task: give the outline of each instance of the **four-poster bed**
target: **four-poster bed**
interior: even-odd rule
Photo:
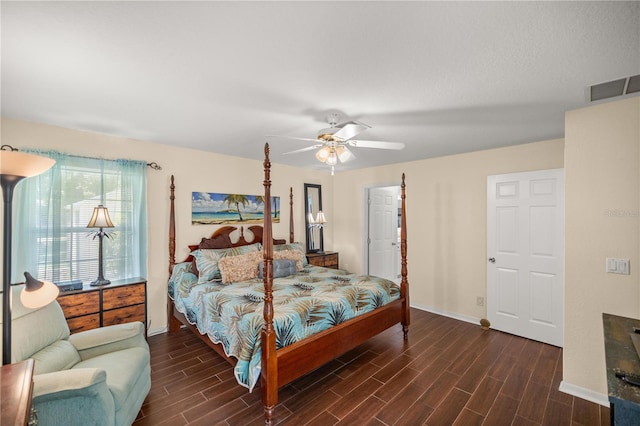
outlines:
[[[361,276],[314,266],[306,266],[300,270],[300,261],[294,258],[299,254],[304,258],[304,250],[297,254],[293,228],[293,193],[290,189],[290,223],[289,242],[273,239],[271,205],[268,201],[264,203],[264,227],[252,226],[247,228],[254,238],[247,239],[244,228],[240,227],[238,240],[232,243],[230,234],[237,228],[229,226],[221,227],[209,238],[204,238],[199,245],[190,246],[191,254],[185,261],[177,264],[175,260],[175,184],[172,175],[170,190],[169,265],[170,276],[168,306],[169,332],[176,331],[183,325],[190,329],[219,354],[237,368],[236,375],[241,385],[245,375],[239,364],[248,364],[248,376],[258,373],[264,408],[265,425],[272,424],[275,407],[278,401],[278,389],[348,351],[395,324],[401,323],[406,339],[410,322],[409,311],[409,285],[407,279],[407,240],[405,195],[405,179],[403,173],[401,188],[401,282],[399,286],[377,277]],[[251,259],[253,274],[259,260],[262,279],[224,283],[226,265],[245,259]],[[303,336],[285,343],[283,321],[293,321],[284,314],[293,312],[297,321],[300,313],[285,303],[298,304],[314,304],[302,319]],[[202,258],[204,251],[216,257],[223,281],[206,282],[192,274],[195,264]],[[349,302],[337,302],[341,313],[348,310],[351,302],[354,317],[335,320],[335,306],[326,307],[319,302],[319,295],[333,292],[347,294]],[[257,347],[258,361],[239,359],[232,350],[236,340],[253,340]],[[271,200],[271,187],[269,146],[265,143],[264,178],[264,200]],[[225,310],[232,312],[232,320],[226,320],[240,337],[219,331],[225,321],[221,319]],[[282,265],[296,266],[299,272],[285,277],[280,275]],[[252,314],[252,322],[260,327],[247,330],[237,325]],[[218,317],[215,324],[204,325],[200,322],[206,315]],[[220,301],[234,299],[238,301],[231,307],[226,307]],[[333,324],[326,329],[317,324],[327,322],[328,316]],[[262,312],[258,319],[248,306]],[[201,282],[205,289],[194,295]],[[258,377],[254,377],[248,386],[250,390]],[[209,273],[208,269],[199,272],[200,276]],[[178,295],[188,295],[183,302]],[[255,252],[260,248],[263,255]]]

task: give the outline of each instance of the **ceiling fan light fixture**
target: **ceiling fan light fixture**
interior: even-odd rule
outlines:
[[[336,152],[339,159],[342,163],[346,162],[352,159],[353,155],[349,149],[343,146],[340,146],[336,148]]]
[[[327,159],[326,158],[326,163],[329,165],[333,166],[337,164],[338,160],[338,155],[337,155],[335,150],[331,150]]]
[[[319,161],[324,162],[326,162],[329,157],[330,153],[330,151],[328,147],[325,146],[316,152],[316,157]]]

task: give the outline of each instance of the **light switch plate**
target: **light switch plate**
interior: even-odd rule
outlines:
[[[630,273],[630,259],[610,258],[606,258],[606,272],[611,273],[629,275]]]

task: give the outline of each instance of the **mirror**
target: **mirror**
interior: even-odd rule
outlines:
[[[305,211],[306,245],[307,253],[323,252],[323,225],[318,223],[317,222],[318,214],[322,209],[322,202],[321,185],[315,184],[310,184],[304,183],[304,190]]]

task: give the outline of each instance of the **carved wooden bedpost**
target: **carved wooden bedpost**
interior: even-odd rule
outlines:
[[[273,279],[273,245],[270,189],[271,185],[270,174],[269,146],[266,142],[264,150],[265,154],[264,167],[264,223],[263,246],[264,296],[264,324],[261,335],[262,348],[261,355],[261,377],[262,399],[264,407],[264,413],[265,425],[271,425],[275,406],[277,402],[278,396],[277,360],[276,347],[276,338],[273,323],[273,295],[272,291]]]
[[[289,243],[293,243],[294,241],[294,229],[293,208],[293,189],[294,188],[290,187],[290,214],[289,239]]]
[[[175,210],[174,206],[175,194],[174,175],[171,175],[170,194],[170,212],[169,235],[169,277],[172,274],[175,263],[175,250],[176,246],[175,237]]]
[[[176,247],[175,234],[175,194],[174,175],[171,175],[170,194],[170,210],[169,233],[169,278],[171,277],[175,264],[175,251]],[[174,332],[180,329],[181,323],[173,314],[173,304],[170,298],[167,296],[167,324],[169,332]]]
[[[407,274],[407,236],[406,213],[406,196],[405,173],[402,174],[401,193],[401,278],[401,294],[404,298],[403,310],[404,316],[402,323],[404,338],[407,339],[410,322],[410,307]]]

